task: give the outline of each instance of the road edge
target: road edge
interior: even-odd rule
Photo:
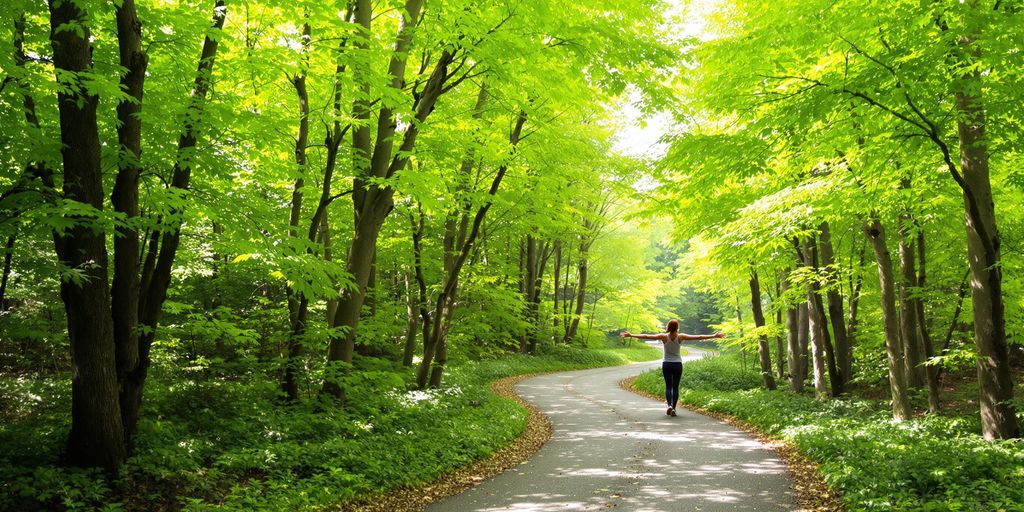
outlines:
[[[696,413],[713,418],[741,430],[756,439],[774,452],[785,465],[793,478],[793,490],[802,511],[815,512],[845,512],[846,508],[843,504],[839,493],[830,488],[818,474],[818,464],[800,452],[791,442],[770,436],[745,421],[729,415],[686,404],[680,403],[681,407]],[[663,401],[664,397],[652,394],[633,386],[633,382],[640,376],[636,375],[619,381],[620,388],[657,401]]]
[[[342,505],[341,510],[347,512],[421,512],[432,503],[461,493],[526,461],[550,439],[552,430],[550,420],[537,408],[515,393],[514,386],[523,380],[550,372],[543,372],[501,378],[491,383],[491,390],[498,396],[516,401],[527,410],[526,426],[522,432],[507,445],[501,448],[489,457],[472,462],[423,486],[402,488],[374,495],[359,502]]]

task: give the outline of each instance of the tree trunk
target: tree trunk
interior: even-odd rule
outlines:
[[[16,240],[16,234],[11,234],[8,238],[4,250],[4,259],[2,279],[0,279],[0,311],[7,311],[6,292],[12,267],[13,252]]]
[[[145,328],[139,336],[138,365],[126,374],[121,391],[121,403],[126,439],[131,443],[137,430],[138,415],[143,396],[143,389],[150,364],[149,352],[153,343],[170,283],[173,264],[180,240],[181,217],[163,230],[154,230],[150,240],[140,282],[139,313],[139,323]],[[211,86],[213,68],[218,47],[217,40],[208,36],[204,40],[183,130],[179,137],[177,155],[170,186],[183,192],[188,190],[191,171],[191,153],[197,144],[195,123],[202,118],[208,92]],[[224,0],[217,0],[212,19],[212,29],[219,31],[223,26],[227,11]]]
[[[803,391],[804,380],[801,365],[802,346],[800,341],[801,333],[801,323],[799,307],[788,305],[786,312],[787,338],[788,343],[787,352],[787,363],[789,383],[790,390],[798,393]],[[783,295],[789,288],[788,272],[786,277],[782,282]]]
[[[898,251],[900,274],[899,293],[900,333],[903,345],[908,385],[915,389],[924,386],[924,360],[921,348],[920,329],[915,300],[912,296],[917,286],[915,264],[915,255],[912,241],[907,241],[910,236],[908,219],[904,217],[900,221],[898,236]],[[904,187],[909,187],[908,183],[904,182]]]
[[[552,331],[551,335],[553,344],[557,343],[560,333],[560,315],[559,304],[561,296],[560,282],[561,264],[561,241],[557,240],[554,242],[553,267],[553,297],[552,320]]]
[[[851,366],[852,373],[853,348],[856,336],[858,324],[858,309],[861,290],[863,282],[863,277],[859,269],[850,279],[850,293],[848,310],[847,315],[847,322],[848,354],[844,355],[844,365],[847,360]],[[858,269],[863,268],[864,262],[866,245],[860,247]],[[852,378],[852,374],[849,374],[848,379]]]
[[[66,309],[73,368],[71,426],[67,446],[67,457],[70,464],[87,467],[102,467],[112,472],[118,469],[126,457],[125,437],[119,404],[111,298],[107,278],[107,253],[103,231],[94,229],[90,217],[74,217],[76,225],[61,235],[56,244],[56,251],[62,264],[82,272],[83,279],[78,282],[62,279],[60,293]],[[103,189],[97,111],[99,99],[77,82],[79,74],[91,72],[92,68],[88,15],[74,2],[50,0],[51,43],[55,70],[69,74],[72,78],[58,76],[58,102],[64,173],[63,193],[66,199],[80,203],[98,211],[103,209]]]
[[[935,356],[934,348],[925,314],[923,295],[926,283],[926,251],[924,230],[918,227],[917,243],[918,265],[917,284],[921,292],[914,300],[920,332],[920,336],[923,343],[925,360]],[[925,366],[926,377],[928,389],[929,412],[936,414],[939,410],[939,366],[930,364]]]
[[[578,276],[575,300],[575,309],[565,339],[567,343],[574,338],[577,334],[580,321],[584,312],[586,289],[588,274],[588,254],[589,245],[585,244],[581,246],[580,259],[578,263]]]
[[[909,419],[912,413],[909,401],[905,371],[904,353],[900,345],[899,328],[895,299],[894,278],[890,254],[886,242],[884,228],[877,218],[873,216],[863,223],[862,229],[870,242],[874,251],[879,275],[882,305],[883,323],[885,334],[893,417],[900,421]]]
[[[782,334],[775,335],[776,348],[775,371],[775,378],[780,381],[786,378],[786,373],[785,344]],[[775,324],[780,327],[783,325],[783,312],[781,307],[782,301],[783,286],[782,281],[786,276],[786,271],[781,274],[776,274],[775,287],[775,298],[772,305],[775,310]]]
[[[758,338],[758,354],[763,385],[768,389],[773,390],[777,387],[772,374],[772,367],[767,336],[762,334]],[[751,301],[753,317],[757,328],[763,328],[766,324],[761,302],[761,297],[760,286],[757,271],[752,268],[749,280],[749,284],[751,295]]]
[[[826,294],[828,302],[828,314],[831,325],[834,342],[834,366],[836,370],[833,379],[833,394],[837,395],[845,392],[846,385],[852,375],[852,347],[849,340],[847,326],[844,317],[844,311],[843,298],[839,291],[840,282],[836,265],[829,224],[823,221],[820,226],[820,234],[819,243],[822,265],[829,281]]]
[[[291,80],[296,93],[299,109],[299,123],[294,152],[297,176],[294,182],[288,223],[289,227],[288,234],[291,239],[296,240],[302,211],[304,180],[307,164],[307,151],[309,135],[309,107],[305,68],[308,64],[308,53],[311,36],[311,27],[308,21],[301,26],[301,48],[302,68]],[[302,369],[302,356],[303,352],[302,339],[306,331],[309,298],[296,293],[293,288],[289,286],[287,294],[290,323],[290,333],[287,344],[288,353],[285,363],[285,374],[283,386],[287,399],[294,401],[300,399],[298,386],[299,374]]]
[[[403,354],[402,365],[408,368],[412,366],[417,344],[417,332],[419,328],[419,317],[416,298],[408,273],[403,273],[404,279],[404,288],[406,292],[406,298],[407,324]]]
[[[541,255],[541,259],[538,264],[538,270],[536,274],[536,282],[534,288],[534,295],[531,300],[534,307],[534,320],[536,327],[534,334],[531,338],[528,348],[528,352],[532,354],[537,352],[537,346],[541,336],[542,329],[540,305],[541,301],[541,296],[544,290],[543,281],[544,272],[547,267],[547,264],[553,252],[551,243],[545,242],[542,246]]]
[[[812,373],[816,397],[820,400],[829,397],[829,392],[825,377],[834,375],[834,358],[826,364],[826,351],[832,352],[826,348],[832,346],[828,337],[827,321],[817,282],[813,282],[807,286],[806,292]],[[804,241],[798,245],[797,249],[802,255],[804,265],[813,269],[817,269],[816,245],[812,242]]]
[[[125,378],[139,363],[139,338],[138,333],[140,286],[139,268],[140,234],[133,225],[139,215],[139,177],[141,170],[141,112],[148,56],[141,49],[141,24],[137,15],[134,0],[125,0],[116,8],[116,19],[120,64],[126,71],[119,83],[130,98],[120,101],[117,106],[119,154],[117,175],[110,202],[116,211],[125,215],[125,222],[117,227],[114,242],[114,268],[111,293],[115,346],[119,387],[123,387]],[[129,456],[134,450],[134,427],[125,434]],[[123,425],[133,425],[133,418],[123,417]]]
[[[1011,376],[1005,326],[1005,308],[1002,295],[1001,256],[1001,240],[997,225],[989,172],[989,155],[986,133],[986,118],[982,96],[982,77],[978,66],[967,66],[965,74],[959,82],[962,86],[955,95],[958,135],[962,176],[960,180],[965,204],[968,258],[972,275],[972,301],[978,358],[977,363],[980,392],[980,411],[983,436],[987,439],[1003,439],[1020,437],[1020,431],[1013,402],[1013,382]],[[980,27],[974,26],[959,42],[972,61],[980,58],[980,50],[973,40]],[[981,9],[975,0],[970,3],[970,11]],[[968,13],[969,27],[976,16]]]
[[[414,149],[420,129],[434,109],[438,99],[443,93],[453,55],[450,50],[443,50],[415,102],[413,118],[402,136],[401,146],[394,152],[397,122],[395,109],[380,107],[377,128],[377,137],[371,151],[369,119],[372,106],[368,96],[371,72],[364,63],[354,66],[354,79],[363,91],[353,105],[354,118],[360,122],[353,131],[353,190],[354,232],[345,268],[354,279],[356,288],[344,291],[339,302],[334,325],[344,331],[344,335],[331,337],[328,350],[327,365],[322,391],[343,402],[344,394],[340,381],[352,361],[358,324],[372,269],[372,261],[381,227],[393,207],[394,191],[389,185],[377,183],[378,179],[386,180],[405,167]],[[406,63],[415,28],[418,23],[423,0],[407,0],[388,70],[392,80],[390,89],[397,92],[404,89]],[[372,35],[371,28],[372,9],[370,0],[357,0],[354,19],[367,37]],[[365,52],[368,48],[368,41],[359,37],[355,46]]]
[[[462,243],[460,251],[446,274],[442,290],[436,300],[433,325],[428,330],[429,316],[424,310],[424,357],[417,375],[417,383],[422,388],[427,386],[434,387],[440,386],[444,368],[447,361],[447,333],[455,301],[460,274],[477,240],[487,213],[516,152],[526,120],[526,112],[520,112],[509,135],[510,151],[509,158],[500,166],[493,179],[483,204],[479,206],[473,219],[471,228]],[[421,295],[426,299],[421,273],[417,276],[421,287]],[[436,348],[436,354],[428,354],[428,346]],[[426,381],[428,369],[430,369],[430,380]],[[417,247],[418,239],[414,238]]]

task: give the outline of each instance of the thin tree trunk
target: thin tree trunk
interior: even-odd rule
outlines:
[[[139,338],[138,365],[126,374],[121,393],[121,405],[127,439],[133,439],[137,430],[138,416],[143,396],[143,389],[151,361],[149,355],[162,312],[162,308],[170,283],[173,264],[180,240],[181,219],[178,214],[179,219],[163,230],[154,230],[150,242],[140,281],[139,322],[145,328]],[[197,144],[195,123],[201,119],[212,80],[212,73],[218,46],[216,39],[208,36],[204,39],[185,122],[178,143],[178,150],[170,187],[183,192],[188,190],[191,171],[190,156]],[[219,31],[223,26],[227,11],[224,0],[217,0],[211,22],[213,29]]]
[[[575,300],[575,310],[569,325],[569,329],[565,336],[567,342],[574,338],[577,334],[580,321],[584,312],[587,280],[588,278],[588,256],[589,244],[583,243],[580,249],[580,258],[578,264],[578,276]]]
[[[12,267],[13,252],[16,240],[16,234],[10,234],[5,245],[3,270],[2,279],[0,279],[0,311],[7,311],[6,292]]]
[[[863,282],[863,278],[862,273],[858,270],[864,268],[864,263],[866,244],[860,247],[858,269],[850,279],[850,293],[847,320],[848,353],[844,355],[844,364],[849,362],[852,373],[853,347],[855,342],[858,324],[858,309],[861,290]],[[849,374],[848,381],[852,378],[852,374]]]
[[[507,160],[501,165],[493,178],[484,203],[477,209],[470,231],[466,236],[459,253],[446,277],[442,290],[436,300],[434,317],[435,321],[429,333],[424,327],[424,357],[417,376],[419,387],[439,387],[447,360],[447,332],[461,271],[470,255],[480,233],[483,222],[490,208],[517,149],[526,120],[526,113],[521,111],[517,116],[515,123],[509,135],[510,154]],[[428,343],[438,348],[432,362],[426,352]],[[430,369],[429,383],[425,380],[428,368]]]
[[[788,305],[786,312],[787,338],[788,343],[787,358],[787,363],[789,383],[790,390],[798,393],[803,391],[804,380],[801,365],[801,359],[802,349],[800,340],[801,334],[801,324],[799,307]],[[782,280],[782,293],[785,294],[789,287],[788,272],[786,278]]]
[[[761,334],[758,338],[758,354],[763,385],[768,389],[773,390],[777,387],[772,374],[772,367],[767,336]],[[763,328],[766,324],[761,302],[761,295],[758,275],[755,269],[751,268],[749,283],[751,295],[752,314],[757,328]]]
[[[407,271],[403,276],[404,287],[406,295],[407,324],[402,362],[403,366],[408,367],[412,366],[417,344],[417,332],[419,328],[419,322],[420,318],[417,309],[416,295],[412,287]]]
[[[952,340],[953,334],[956,329],[962,309],[963,303],[967,293],[969,286],[968,280],[971,274],[970,268],[965,272],[958,289],[958,295],[957,304],[955,308],[941,348],[938,355],[945,355],[948,350]],[[943,367],[939,366],[937,369],[936,381],[940,381]]]
[[[417,93],[413,117],[402,137],[401,146],[394,152],[395,130],[397,126],[396,111],[387,107],[380,108],[377,126],[377,137],[371,153],[369,120],[371,105],[368,98],[371,72],[364,63],[354,66],[354,80],[363,90],[353,105],[354,118],[359,122],[353,132],[353,178],[354,232],[346,263],[346,270],[354,278],[355,286],[342,294],[333,325],[344,330],[342,336],[332,336],[329,344],[326,370],[322,391],[343,402],[344,393],[339,380],[352,360],[360,314],[366,296],[377,239],[384,221],[393,208],[394,188],[376,183],[376,179],[388,179],[406,166],[414,149],[420,128],[433,111],[438,99],[443,93],[453,55],[447,48],[441,54],[423,88]],[[390,90],[401,91],[404,87],[406,63],[415,28],[418,22],[423,0],[407,0],[388,70],[391,80]],[[357,49],[367,51],[372,13],[370,0],[357,0],[354,19],[367,37],[358,39]]]
[[[561,241],[557,239],[554,243],[553,266],[552,277],[553,275],[553,297],[552,320],[552,331],[551,335],[553,344],[557,343],[560,333],[560,315],[559,304],[561,296],[560,282],[561,264]]]
[[[830,346],[824,308],[819,293],[819,288],[816,282],[808,285],[806,293],[810,342],[810,351],[812,367],[812,374],[816,397],[820,400],[829,397],[829,392],[825,377],[833,375],[829,370],[834,366],[834,358],[832,364],[826,365],[826,346]],[[797,250],[802,254],[804,265],[813,269],[817,268],[816,247],[814,243],[809,241],[804,241],[797,246]]]
[[[117,128],[119,148],[118,171],[111,197],[112,205],[117,212],[125,215],[125,222],[118,225],[114,239],[114,268],[111,293],[115,348],[119,389],[123,389],[126,377],[139,363],[139,301],[141,292],[139,271],[140,234],[133,224],[139,216],[139,177],[141,170],[141,137],[142,129],[140,116],[148,57],[141,47],[141,23],[138,18],[134,0],[124,0],[117,8],[115,15],[116,21],[120,64],[126,71],[119,82],[128,97],[117,104]],[[123,416],[122,424],[131,428],[124,434],[128,456],[134,452],[134,418]],[[122,406],[122,414],[132,408]]]
[[[307,20],[301,27],[301,53],[302,67],[291,80],[296,93],[299,109],[299,123],[294,150],[294,154],[297,176],[294,181],[289,219],[288,235],[293,240],[299,238],[298,227],[300,223],[304,191],[304,181],[307,164],[307,151],[309,135],[309,102],[305,69],[308,65],[308,54],[312,28]],[[283,386],[287,399],[294,401],[299,399],[299,374],[302,369],[302,357],[303,353],[302,338],[306,331],[309,298],[295,292],[293,288],[288,287],[287,295],[290,323],[290,332],[287,344],[287,353]]]
[[[780,381],[786,378],[786,372],[785,343],[781,333],[775,336],[776,347],[775,370],[775,378]],[[780,327],[783,325],[783,312],[781,307],[782,301],[783,286],[782,281],[787,276],[784,271],[782,274],[776,274],[775,285],[775,298],[772,305],[775,310],[775,324]]]
[[[531,302],[534,310],[533,319],[536,328],[530,339],[528,349],[528,353],[536,353],[538,344],[542,330],[542,324],[540,320],[541,313],[540,309],[541,295],[544,289],[543,284],[544,271],[547,267],[547,263],[553,252],[551,243],[545,242],[541,248],[541,257],[536,274],[536,282],[534,286],[534,293]]]
[[[843,298],[839,291],[840,280],[837,272],[829,224],[823,221],[820,226],[820,234],[819,243],[822,266],[829,281],[826,294],[828,302],[828,315],[832,328],[832,333],[834,341],[834,362],[829,366],[835,368],[835,374],[832,379],[833,383],[833,395],[843,394],[852,372],[852,350],[850,346],[847,327],[844,317],[844,311]]]
[[[799,331],[798,334],[800,370],[800,380],[805,381],[808,379],[810,371],[810,334],[809,311],[808,305],[805,298],[800,304],[798,308]]]
[[[908,240],[910,236],[908,219],[905,217],[900,219],[898,235],[898,251],[900,274],[899,293],[900,333],[903,345],[908,385],[915,389],[924,386],[924,360],[921,348],[920,329],[915,302],[912,295],[917,287],[915,264],[915,255],[912,241]],[[904,187],[909,187],[908,183],[904,180]]]
[[[917,239],[918,267],[917,284],[921,292],[914,300],[916,308],[921,340],[923,341],[924,355],[926,360],[935,356],[934,349],[925,313],[923,296],[926,283],[926,249],[924,232],[919,225]],[[929,412],[937,413],[940,407],[939,396],[939,367],[930,363],[925,368],[928,390]]]
[[[909,401],[905,370],[904,353],[900,344],[899,325],[895,300],[894,278],[890,254],[887,246],[884,228],[877,218],[873,216],[863,223],[862,229],[870,242],[875,254],[879,277],[881,292],[883,323],[885,333],[893,418],[900,421],[909,419],[912,413]]]

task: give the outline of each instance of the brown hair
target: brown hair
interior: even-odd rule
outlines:
[[[679,325],[677,320],[673,319],[667,323],[666,328],[668,333],[677,333],[678,331]]]

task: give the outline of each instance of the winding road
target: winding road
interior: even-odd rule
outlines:
[[[550,374],[527,379],[516,386],[516,392],[551,418],[552,438],[528,461],[475,487],[426,508],[429,512],[502,511],[530,512],[616,510],[660,512],[683,511],[766,511],[799,510],[787,469],[771,450],[741,431],[711,418],[680,409],[677,417],[666,416],[664,404],[619,388],[619,381],[660,365],[660,361],[624,366]],[[703,352],[691,349],[685,359],[701,358]]]

